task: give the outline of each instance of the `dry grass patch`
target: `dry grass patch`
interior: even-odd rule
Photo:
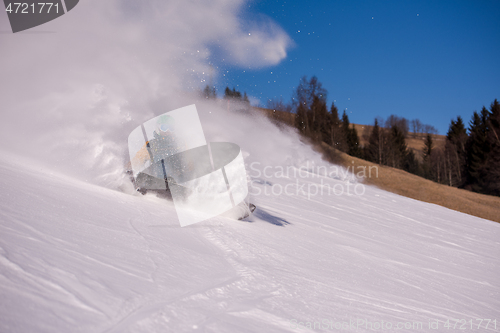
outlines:
[[[357,167],[367,167],[366,171],[371,167],[378,167],[378,177],[372,172],[372,178],[366,178],[365,183],[376,186],[384,190],[414,199],[440,205],[444,207],[493,221],[500,222],[500,197],[490,196],[476,193],[436,183],[401,170],[385,166],[383,166],[350,156],[335,149],[323,143],[321,146],[315,146],[316,150],[320,151],[326,159],[333,163],[352,168],[354,165],[354,170],[361,170]]]
[[[427,134],[409,132],[405,140],[407,145],[409,149],[413,150],[419,161],[422,162],[423,158],[423,153],[425,140]],[[372,125],[367,125],[353,124],[358,133],[359,141],[360,145],[366,147],[369,143],[369,137],[372,131],[373,127]],[[446,140],[446,136],[437,134],[431,134],[433,141],[433,149],[444,149]]]

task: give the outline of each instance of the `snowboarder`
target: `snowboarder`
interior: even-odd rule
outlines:
[[[189,174],[196,168],[195,161],[191,158],[185,158],[186,145],[176,135],[176,124],[174,118],[166,114],[157,117],[153,138],[147,141],[130,160],[135,165],[142,165],[147,166],[143,171],[138,173],[136,177],[131,177],[137,190],[143,194],[149,191],[152,191],[168,199],[172,200],[172,191],[178,195],[190,196],[192,189],[179,185],[184,177]],[[241,219],[248,217],[255,209],[255,205],[249,203],[244,201],[233,208],[232,216]],[[144,126],[142,131],[145,132]]]
[[[163,115],[157,118],[155,129],[153,133],[153,138],[145,143],[132,159],[132,162],[138,165],[143,165],[150,164],[146,172],[140,173],[135,180],[136,187],[139,192],[144,193],[148,190],[158,190],[165,189],[167,197],[171,198],[169,184],[175,183],[175,179],[171,176],[175,174],[174,170],[178,165],[180,161],[172,163],[165,163],[166,159],[184,150],[184,146],[175,135],[175,121],[170,115]],[[164,185],[158,185],[159,179],[164,180]]]
[[[179,143],[178,138],[174,135],[175,127],[175,122],[173,118],[168,115],[163,115],[158,117],[155,130],[153,133],[153,139],[146,142],[133,158],[133,162],[142,165],[146,164],[149,159],[153,165],[161,160],[173,155],[183,150],[183,145]]]

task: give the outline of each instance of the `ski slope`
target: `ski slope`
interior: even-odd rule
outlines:
[[[300,178],[257,175],[257,167],[248,165],[254,202],[258,207],[251,221],[242,222],[220,217],[184,228],[180,228],[172,203],[152,196],[132,195],[69,177],[22,156],[3,152],[0,164],[0,332],[260,332],[339,331],[340,325],[346,325],[342,331],[365,332],[393,330],[399,325],[418,325],[401,331],[450,331],[443,326],[448,319],[473,320],[473,332],[499,331],[500,289],[500,224],[403,197],[366,186],[362,195],[304,194],[294,190],[300,184],[346,186],[356,180],[350,177],[327,177],[319,175],[310,167]],[[306,161],[283,161],[282,166],[292,170],[312,161],[325,165],[315,153],[310,152]],[[273,195],[269,190],[287,187],[289,195]],[[483,321],[478,330],[479,319],[497,319],[496,327]],[[439,326],[430,330],[429,321]],[[306,152],[307,146],[295,148]]]
[[[6,12],[0,18],[0,333],[21,332],[287,332],[328,331],[377,332],[396,330],[409,324],[411,328],[398,331],[448,332],[443,323],[452,318],[467,321],[467,331],[500,331],[500,224],[409,199],[366,186],[342,169],[335,175],[321,173],[319,167],[333,168],[292,133],[281,131],[264,118],[226,112],[230,103],[200,100],[197,91],[208,84],[239,86],[233,70],[266,71],[286,59],[293,42],[286,32],[270,19],[260,15],[245,0],[185,1],[81,0],[77,8],[31,32],[11,34]],[[172,203],[152,196],[135,195],[122,176],[128,135],[135,127],[156,116],[195,102],[207,142],[232,142],[241,147],[248,171],[253,203],[258,206],[251,221],[241,222],[220,217],[181,229]],[[248,96],[253,104],[265,103],[266,95]],[[267,85],[255,79],[256,94]],[[324,193],[327,188],[336,188],[336,193]],[[291,172],[280,176],[280,168]]]

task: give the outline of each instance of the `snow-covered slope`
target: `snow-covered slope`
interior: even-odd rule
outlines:
[[[293,40],[273,21],[250,11],[246,0],[184,1],[85,0],[69,13],[30,32],[11,34],[6,13],[0,15],[0,283],[0,332],[258,332],[293,331],[319,321],[332,330],[345,322],[349,331],[371,331],[367,321],[381,332],[389,330],[387,324],[422,322],[421,331],[428,331],[428,320],[465,319],[496,319],[500,309],[500,224],[408,199],[358,184],[341,169],[334,171],[292,133],[282,133],[265,119],[227,112],[229,101],[219,105],[192,93],[208,83],[238,85],[236,66],[243,70],[267,70],[285,58]],[[207,141],[236,142],[242,149],[251,181],[252,201],[258,206],[252,221],[240,222],[221,217],[181,229],[171,203],[152,196],[132,195],[122,177],[128,133],[152,117],[195,102]],[[265,103],[265,93],[249,99]],[[256,94],[267,86],[256,80]],[[442,322],[433,332],[445,330]],[[485,332],[486,320],[478,330]],[[321,167],[329,168],[327,178]]]
[[[295,331],[316,323],[316,330],[338,328],[344,322],[344,330],[364,332],[379,327],[379,331],[387,331],[389,326],[423,324],[416,331],[444,331],[444,321],[453,318],[473,321],[475,331],[495,331],[492,321],[487,329],[475,319],[497,319],[496,326],[500,330],[498,314],[500,309],[500,224],[409,199],[366,186],[362,195],[344,193],[308,195],[296,190],[297,186],[312,184],[347,188],[348,181],[305,173],[285,178],[259,176],[255,163],[249,170],[254,201],[258,207],[251,222],[242,222],[220,218],[183,228],[178,225],[173,204],[153,196],[136,196],[97,186],[62,175],[21,157],[4,153],[0,164],[0,332],[179,332],[188,331],[221,332],[276,332]],[[289,195],[272,195],[281,189],[288,189]],[[439,319],[439,330],[429,328],[429,320],[435,325]]]

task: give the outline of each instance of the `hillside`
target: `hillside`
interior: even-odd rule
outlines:
[[[264,108],[253,108],[256,110],[274,120],[288,125],[294,127],[295,114],[281,111]],[[423,155],[423,150],[426,134],[410,132],[406,140],[407,146],[414,151],[418,159],[422,161]],[[357,131],[360,142],[360,145],[364,146],[368,144],[369,136],[372,130],[373,126],[369,125],[353,124]],[[444,148],[446,136],[443,135],[431,134],[432,138],[433,138],[434,148],[440,149]]]
[[[497,48],[499,4],[393,1],[389,3],[338,1],[194,1],[74,0],[20,3],[4,0],[6,8],[0,25],[0,333],[391,333],[450,333],[463,332],[500,333],[500,206],[500,200],[431,183],[401,171],[355,159],[326,146],[314,147],[293,123],[307,124],[307,136],[359,155],[353,129],[327,133],[332,124],[325,101],[334,92],[339,107],[379,112],[386,110],[442,119],[480,107],[498,94]],[[415,160],[407,157],[404,137],[393,131],[384,144],[384,161],[418,170]],[[467,145],[467,153],[486,152],[492,136],[483,129],[494,126],[495,118],[483,111],[472,138],[485,145]],[[451,160],[435,153],[421,169],[426,176],[461,162],[458,154]],[[292,110],[279,96],[291,93],[299,104],[298,115],[250,106],[266,99],[278,110]],[[419,150],[421,138],[408,138],[408,145]],[[486,158],[488,162],[496,158],[496,144]],[[493,164],[485,163],[485,171],[497,170]]]
[[[247,153],[253,200],[258,207],[251,221],[243,222],[220,217],[185,228],[180,228],[172,203],[152,196],[132,195],[105,188],[66,176],[23,157],[4,153],[0,154],[0,215],[0,305],[0,332],[288,332],[318,325],[333,331],[340,325],[353,332],[373,332],[373,327],[410,327],[416,331],[426,331],[430,324],[442,331],[447,320],[459,319],[494,318],[500,305],[498,274],[500,262],[494,254],[499,252],[500,224],[438,206],[410,199],[370,186],[361,185],[345,171],[324,161],[296,138],[260,123],[250,121],[257,132],[246,131],[247,137],[239,142]],[[271,138],[287,145],[257,145],[257,137]],[[322,167],[338,171],[338,175],[324,176]],[[276,176],[281,167],[290,172],[288,177]],[[485,322],[480,331],[496,331],[491,324],[486,330]]]
[[[372,176],[364,179],[367,184],[374,185],[384,190],[418,200],[435,204],[468,214],[498,222],[500,222],[500,198],[498,197],[485,195],[433,182],[402,170],[369,162],[365,160],[350,156],[324,144],[318,149],[323,152],[325,157],[331,161],[355,170],[362,170],[363,168],[377,170],[377,174],[373,171]]]
[[[372,163],[361,159],[355,158],[325,146],[317,148],[324,153],[326,158],[345,167],[370,167],[379,167],[379,177],[365,180],[370,184],[377,186],[388,191],[418,200],[436,204],[465,213],[495,221],[500,222],[500,198],[476,193],[436,183],[401,170]],[[426,134],[414,133],[410,132],[406,140],[408,147],[414,151],[418,159],[422,160],[424,143]],[[293,124],[295,114],[260,108],[259,111],[271,118],[289,125]],[[362,146],[367,144],[373,126],[354,124]],[[432,134],[435,149],[443,149],[445,144],[446,136]]]
[[[406,143],[408,147],[413,150],[417,158],[422,162],[423,156],[424,143],[426,138],[426,134],[409,132],[408,136],[406,138]],[[360,145],[364,146],[368,144],[370,134],[372,130],[373,126],[367,125],[354,124],[358,134],[360,141]],[[433,145],[434,149],[444,149],[446,137],[445,135],[431,134],[433,141]]]

